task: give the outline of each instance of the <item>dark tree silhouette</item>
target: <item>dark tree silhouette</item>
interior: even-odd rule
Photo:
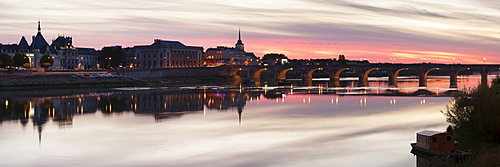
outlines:
[[[475,157],[468,161],[474,164],[482,164],[478,166],[496,166],[500,165],[500,77],[493,80],[491,87],[485,86],[479,86],[473,89],[468,94],[467,92],[456,95],[453,99],[451,106],[447,106],[447,111],[442,113],[446,116],[448,122],[451,123],[447,130],[453,132],[460,148],[471,149]]]
[[[47,54],[46,54],[42,56],[39,62],[41,67],[44,68],[48,68],[52,66],[54,62],[54,58],[50,56]]]
[[[5,68],[11,66],[12,66],[13,62],[12,58],[7,54],[5,53],[0,53],[0,68]]]
[[[13,66],[16,67],[25,67],[25,68],[29,67],[29,61],[28,57],[24,54],[20,53],[16,53],[13,58]]]
[[[275,60],[288,59],[284,54],[274,53],[267,53],[269,54],[265,54],[262,59],[263,60]]]
[[[121,66],[125,64],[126,54],[122,48],[120,47],[103,47],[101,51],[98,58],[99,61],[102,62],[102,67],[109,68],[115,68]]]

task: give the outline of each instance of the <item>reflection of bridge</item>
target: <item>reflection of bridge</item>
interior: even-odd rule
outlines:
[[[500,70],[500,65],[489,65],[471,64],[467,65],[457,64],[450,65],[442,64],[359,64],[355,65],[287,65],[265,66],[229,66],[227,69],[227,73],[230,77],[237,78],[243,78],[255,81],[256,85],[260,83],[262,72],[267,71],[274,73],[274,79],[279,82],[284,81],[289,71],[300,71],[304,85],[312,86],[313,73],[317,71],[326,71],[329,75],[331,86],[340,87],[340,82],[341,74],[348,71],[355,72],[359,78],[358,86],[363,87],[368,86],[368,77],[371,72],[377,70],[385,72],[388,77],[389,86],[397,87],[397,77],[401,71],[407,70],[418,74],[419,80],[419,87],[427,87],[427,77],[431,71],[438,70],[444,71],[450,76],[450,88],[457,88],[457,77],[460,71],[469,70],[472,72],[477,72],[481,74],[481,85],[487,85],[487,77],[489,73],[495,70]]]

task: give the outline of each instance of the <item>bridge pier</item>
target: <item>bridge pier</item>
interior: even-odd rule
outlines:
[[[458,88],[457,81],[457,74],[453,72],[453,73],[450,74],[450,88]]]
[[[398,86],[397,81],[397,77],[400,72],[404,70],[408,70],[410,68],[403,68],[399,69],[395,71],[392,70],[394,69],[390,69],[390,71],[388,71],[388,82],[389,82],[388,86],[391,87],[397,88]]]
[[[344,71],[351,70],[348,68],[343,68],[341,69],[337,71],[336,71],[333,69],[330,70],[330,82],[329,84],[334,87],[341,87],[340,82],[340,74]]]
[[[365,71],[363,70],[360,70],[360,73],[357,74],[359,74],[358,85],[360,87],[367,87],[369,86],[368,81],[368,77],[370,72],[374,70],[380,70],[380,68],[372,68]]]
[[[488,75],[489,71],[487,69],[483,67],[482,69],[481,67],[481,73],[480,71],[481,76],[481,80],[480,85],[482,87],[487,87],[488,85]]]
[[[456,88],[458,87],[457,82],[458,71],[456,71],[454,67],[451,67],[450,72],[449,70],[450,76],[450,88]]]
[[[423,68],[420,68],[419,77],[419,87],[427,87],[427,76],[430,71],[436,70],[440,70],[440,68],[433,68],[425,71]]]

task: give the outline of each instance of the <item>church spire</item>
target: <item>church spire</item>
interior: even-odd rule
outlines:
[[[239,49],[243,51],[244,51],[244,45],[241,39],[241,30],[239,29],[238,35],[238,39],[236,45],[235,43],[235,48]]]
[[[41,29],[40,20],[38,22],[38,33],[41,33]]]
[[[241,31],[239,27],[239,36],[238,40],[241,41]]]

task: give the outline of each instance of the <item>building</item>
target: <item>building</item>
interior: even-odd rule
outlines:
[[[78,56],[77,67],[78,69],[87,70],[95,70],[99,68],[99,63],[98,59],[99,55],[97,51],[93,48],[76,48]]]
[[[199,67],[203,67],[203,47],[191,46],[187,46],[178,41],[170,41],[155,39],[154,43],[150,45],[140,46],[133,46],[133,57],[130,58],[132,62],[131,66],[142,69],[159,68],[176,68]]]
[[[43,36],[41,32],[41,25],[39,20],[38,23],[38,31],[36,35],[32,37],[32,42],[29,46],[25,37],[23,35],[20,40],[19,44],[8,44],[6,45],[0,44],[0,53],[6,53],[12,57],[17,53],[21,53],[26,55],[29,59],[30,65],[32,67],[39,67],[39,61],[40,59],[43,55],[48,53],[49,47],[48,43],[47,42]]]
[[[27,55],[30,59],[30,62],[34,62],[32,64],[32,67],[40,67],[40,63],[39,62],[41,58],[43,55],[48,53],[49,49],[49,45],[41,33],[41,24],[39,20],[38,22],[38,31],[36,36],[32,36],[32,42],[30,46],[30,50],[31,54],[27,54]]]
[[[79,58],[77,49],[72,45],[72,37],[70,37],[58,36],[56,39],[52,40],[52,44],[50,46],[50,56],[54,58],[54,62],[52,66],[49,68],[54,69],[76,69],[78,66],[78,62]]]
[[[417,141],[416,146],[432,151],[443,152],[454,152],[456,149],[454,143],[453,135],[451,133],[434,131],[430,131],[426,130],[427,131],[421,131],[417,133]]]
[[[258,58],[251,52],[246,52],[244,49],[244,45],[241,39],[241,30],[238,34],[238,39],[234,47],[218,46],[215,48],[208,48],[204,56],[204,65],[207,66],[233,65],[251,65],[258,64]]]
[[[54,62],[50,69],[92,69],[97,68],[98,64],[97,57],[98,59],[98,53],[95,49],[91,48],[74,48],[72,41],[72,37],[59,36],[52,40],[52,44],[48,44],[41,32],[41,24],[38,20],[38,31],[36,35],[32,37],[32,42],[30,46],[24,36],[23,36],[18,44],[14,44],[4,45],[0,44],[0,53],[6,53],[13,57],[17,53],[21,53],[26,55],[29,59],[30,67],[35,68],[40,67],[39,61],[43,55],[47,54],[53,58],[54,58]]]

